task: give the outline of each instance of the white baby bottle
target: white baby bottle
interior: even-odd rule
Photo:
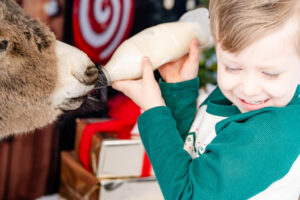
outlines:
[[[200,46],[200,48],[210,45],[212,41],[210,32],[209,17],[209,11],[205,8],[199,8],[186,13],[176,22],[164,23],[146,29],[126,40],[118,47],[109,61],[104,67],[100,67],[99,74],[99,81],[97,85],[101,87],[111,85],[112,82],[117,80],[134,79],[140,78],[142,74],[141,63],[143,57],[146,56],[151,60],[153,66],[153,70],[168,62],[173,61],[183,56],[188,53],[190,43],[194,38],[198,38]]]

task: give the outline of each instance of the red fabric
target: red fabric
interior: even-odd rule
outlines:
[[[147,177],[151,175],[151,164],[149,159],[145,151],[144,152],[144,157],[142,169],[141,173],[141,177]]]
[[[91,143],[93,135],[98,132],[109,132],[116,133],[118,139],[130,139],[130,132],[134,126],[140,113],[140,109],[134,102],[124,95],[121,94],[113,98],[108,102],[109,116],[112,120],[103,122],[88,124],[84,129],[81,138],[79,146],[79,160],[88,171],[91,171],[89,163],[90,159],[89,160],[90,155]]]

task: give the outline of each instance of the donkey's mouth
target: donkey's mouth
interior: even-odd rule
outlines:
[[[75,102],[73,103],[78,102],[82,102],[86,100],[88,96],[89,95],[83,95],[85,96],[73,97],[75,98],[70,98],[69,102],[71,103]]]
[[[85,96],[81,96],[67,99],[62,103],[59,106],[60,109],[64,111],[71,110],[75,110],[79,108],[83,102],[87,99],[87,95],[83,95]]]
[[[58,108],[59,108],[64,111],[71,110],[75,110],[80,107],[83,102],[87,99],[87,95],[83,95],[85,96],[81,96],[67,99],[58,106]]]

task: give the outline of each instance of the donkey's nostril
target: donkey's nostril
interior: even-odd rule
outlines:
[[[83,81],[85,84],[92,85],[97,83],[98,77],[98,67],[97,69],[96,65],[91,65],[87,67],[85,72],[85,76]]]
[[[86,75],[91,77],[97,75],[98,74],[98,70],[96,66],[94,65],[90,66],[88,66],[85,73]]]

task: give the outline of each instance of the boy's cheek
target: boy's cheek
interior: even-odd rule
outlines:
[[[262,87],[264,87],[264,91],[268,93],[270,95],[274,97],[278,97],[289,96],[294,94],[298,85],[296,80],[288,77],[287,77],[282,80],[274,81],[266,81],[262,83]]]
[[[219,87],[225,90],[230,90],[234,88],[238,85],[239,79],[240,78],[236,76],[232,76],[221,72],[218,72],[218,76],[217,78]]]
[[[292,87],[280,87],[280,86],[277,88],[273,88],[268,90],[270,97],[275,100],[280,102],[282,101],[284,102],[282,103],[286,105],[293,97],[296,91],[296,88]]]

